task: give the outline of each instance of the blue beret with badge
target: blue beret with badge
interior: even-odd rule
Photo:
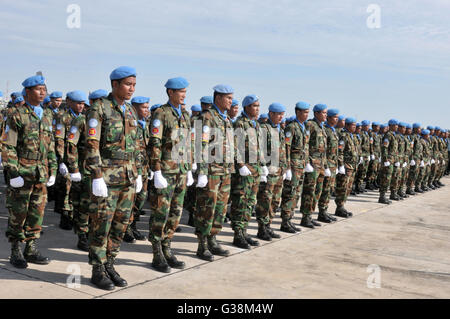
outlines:
[[[232,100],[232,106],[231,104],[232,107],[238,105],[239,105],[239,101],[235,99]]]
[[[178,77],[174,78],[168,79],[165,85],[166,88],[169,89],[177,90],[187,88],[189,85],[188,81],[185,78],[181,77]]]
[[[434,127],[432,126],[427,126],[427,129],[431,131],[432,130],[434,130]]]
[[[338,117],[338,121],[340,121],[345,120],[345,116],[343,115],[341,115]]]
[[[337,109],[329,109],[327,113],[327,116],[334,117],[332,116],[337,116],[339,114],[339,110]]]
[[[225,94],[230,94],[234,93],[234,89],[231,86],[223,84],[220,84],[213,87],[214,92]]]
[[[310,104],[306,102],[300,101],[296,103],[295,109],[302,110],[309,110],[310,106]]]
[[[402,122],[399,122],[398,125],[400,127],[406,127],[406,123]]]
[[[203,96],[200,100],[201,103],[209,104],[213,104],[213,97],[211,96]]]
[[[254,103],[260,99],[255,95],[253,94],[249,95],[248,95],[243,99],[242,106],[245,107]]]
[[[426,135],[430,134],[430,130],[426,129],[422,130],[421,133],[422,135]]]
[[[269,107],[269,110],[270,112],[281,113],[286,111],[286,107],[280,103],[274,102],[276,103],[272,103]]]
[[[63,97],[63,93],[59,91],[55,91],[50,94],[50,98],[61,98]]]
[[[32,76],[26,79],[22,82],[22,86],[25,88],[33,87],[39,85],[44,85],[45,83],[45,79],[43,76],[39,75],[34,75],[36,76]]]
[[[313,109],[313,112],[319,112],[323,111],[327,109],[327,105],[323,104],[316,104]]]
[[[137,96],[138,97],[134,97],[131,99],[131,103],[134,104],[138,104],[149,103],[150,99],[149,97]]]
[[[95,100],[96,99],[103,98],[108,96],[108,92],[107,91],[102,89],[99,89],[94,91],[89,94],[89,99]]]
[[[89,99],[87,99],[84,101],[85,105],[90,106],[90,104]]]
[[[361,123],[359,121],[357,124],[356,122],[356,127],[361,127]]]
[[[441,128],[437,126],[435,127],[435,131],[441,131]]]
[[[11,93],[11,97],[15,98],[19,96],[23,96],[23,94],[25,90],[21,91],[23,92],[15,92]]]
[[[406,128],[408,129],[412,129],[412,125],[407,123],[406,124]]]
[[[260,119],[267,119],[268,118],[268,114],[266,113],[264,113],[260,115],[259,118]]]
[[[73,101],[78,102],[85,102],[87,99],[87,97],[85,93],[81,91],[77,90],[73,91],[72,91],[68,93],[67,94],[67,98]]]
[[[356,119],[352,117],[347,117],[345,120],[345,124],[351,124],[356,123]]]
[[[110,75],[110,80],[118,80],[132,76],[135,77],[137,76],[136,71],[133,67],[126,66],[122,66],[113,70]]]
[[[196,112],[201,112],[202,110],[201,106],[197,104],[191,106],[191,111]]]
[[[380,126],[380,123],[378,122],[372,122],[372,126]]]

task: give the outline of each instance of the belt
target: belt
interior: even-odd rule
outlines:
[[[20,152],[18,155],[18,157],[30,160],[42,160],[43,158],[43,157],[42,153],[30,152]]]
[[[120,160],[124,160],[124,161],[128,160],[132,160],[134,158],[134,154],[132,153],[127,153],[122,151],[104,150],[105,151],[101,151],[101,156],[105,158],[105,159]]]

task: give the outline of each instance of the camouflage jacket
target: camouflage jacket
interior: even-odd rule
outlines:
[[[431,159],[432,151],[432,146],[430,140],[426,140],[426,139],[422,137],[420,140],[420,144],[421,143],[423,147],[422,156],[422,160],[424,161],[425,165],[428,165]]]
[[[403,137],[405,141],[406,145],[405,149],[405,153],[404,160],[409,164],[414,148],[414,142],[411,136],[409,135],[404,135]]]
[[[363,131],[362,130],[360,134],[361,140],[361,156],[363,156],[365,161],[367,158],[367,157],[371,155],[371,138],[368,132]]]
[[[150,138],[147,150],[150,163],[150,169],[155,172],[160,170],[165,174],[176,174],[180,173],[185,174],[191,169],[192,158],[190,133],[191,129],[189,114],[183,110],[180,117],[171,105],[165,104],[158,108],[154,113],[151,120],[150,128]]]
[[[358,158],[362,156],[361,143],[361,138],[360,134],[353,133],[354,140],[354,144],[355,144],[357,150]]]
[[[402,165],[405,159],[406,145],[406,141],[403,135],[399,133],[398,132],[395,136],[397,140],[398,146],[398,159],[397,161],[401,163]]]
[[[389,131],[384,134],[382,145],[381,147],[382,159],[383,163],[388,161],[392,164],[391,165],[398,161],[398,141],[396,137],[393,132]]]
[[[270,119],[265,123],[261,125],[261,130],[262,136],[266,138],[266,143],[267,155],[266,153],[267,158],[266,165],[268,166],[269,174],[274,175],[283,175],[287,168],[290,159],[287,157],[285,136],[283,130],[280,128],[278,131],[278,126],[273,124]],[[278,157],[278,163],[273,163],[271,160],[272,155]],[[276,151],[277,154],[273,154],[272,149]]]
[[[338,153],[339,137],[335,129],[325,124],[325,130],[327,138],[327,148],[326,155],[328,163],[328,168],[335,168],[338,164]]]
[[[41,120],[27,103],[21,107],[16,109],[7,119],[4,132],[2,136],[3,150],[2,159],[5,166],[7,166],[10,178],[15,178],[20,176],[26,181],[33,183],[46,183],[51,175],[56,176],[57,165],[54,149],[54,140],[52,130],[52,120],[51,113],[44,110]]]
[[[86,168],[90,173],[94,179],[103,177],[107,185],[126,185],[134,182],[138,175],[142,173],[141,168],[141,163],[137,161],[139,152],[137,140],[137,117],[133,108],[127,103],[123,104],[125,111],[120,107],[111,94],[106,98],[99,99],[91,106],[86,117],[86,127],[85,131],[86,141]]]
[[[377,159],[381,157],[381,143],[382,135],[378,133],[374,132],[372,132],[370,133],[371,143],[371,155],[373,155],[377,158],[374,160],[379,160]]]
[[[200,117],[202,121],[202,129],[201,133],[202,139],[202,155],[208,154],[208,158],[203,157],[199,164],[199,175],[226,175],[234,173],[234,162],[233,149],[234,145],[233,132],[233,127],[231,121],[228,116],[225,118],[220,114],[217,108],[214,106],[209,109],[203,111]],[[211,143],[219,144],[221,140],[222,145],[217,145],[213,150],[209,150]],[[216,157],[216,150],[219,146],[222,149],[217,151],[222,153]],[[222,135],[219,137],[214,135]]]
[[[54,133],[55,145],[55,150],[58,163],[59,164],[65,161],[64,155],[65,155],[66,144],[67,138],[70,133],[71,128],[73,119],[78,116],[69,110],[61,113],[54,117],[55,127]]]
[[[323,123],[321,126],[315,119],[311,119],[306,122],[305,126],[306,130],[310,132],[309,141],[309,161],[311,165],[315,168],[327,168],[328,165],[327,160],[327,152],[326,154],[327,146],[327,141],[325,129]]]
[[[142,175],[143,177],[147,177],[149,172],[150,167],[150,163],[147,151],[148,147],[150,143],[150,137],[149,124],[145,120],[144,124],[142,124],[138,122],[138,126],[137,139],[139,152],[138,156],[138,160],[141,164],[142,170]]]
[[[359,162],[359,154],[356,143],[357,137],[353,134],[349,132],[345,129],[343,129],[340,135],[338,145],[338,162],[337,160],[338,167],[344,166],[347,170],[348,169],[356,170]]]
[[[297,119],[287,124],[285,131],[285,138],[286,142],[287,158],[291,159],[288,163],[288,168],[295,169],[303,169],[306,165],[307,161],[309,161],[309,144],[310,132],[305,128],[304,124],[300,124],[300,123]]]
[[[65,162],[70,173],[75,173],[79,172],[83,175],[89,175],[89,171],[85,168],[86,152],[86,135],[84,134],[86,131],[86,117],[83,113],[81,116],[76,117],[72,119],[71,125],[66,135],[66,151]]]

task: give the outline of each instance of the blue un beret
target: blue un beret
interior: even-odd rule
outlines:
[[[427,129],[431,131],[432,130],[434,130],[434,127],[432,126],[428,126]]]
[[[45,104],[49,103],[51,100],[49,96],[46,96],[43,101],[42,103]]]
[[[337,109],[329,109],[327,113],[327,117],[328,116],[332,117],[337,115],[339,114],[339,110]]]
[[[61,98],[63,97],[63,93],[59,91],[55,91],[50,94],[50,98]]]
[[[356,119],[351,117],[349,117],[345,119],[345,124],[351,124],[356,123]]]
[[[196,112],[201,112],[202,110],[201,106],[197,104],[191,106],[191,111]]]
[[[243,99],[242,106],[245,107],[254,103],[260,99],[255,95],[253,93],[252,95],[248,95]]]
[[[338,118],[338,121],[341,121],[345,119],[345,116],[344,115],[340,115]]]
[[[162,104],[156,104],[152,106],[151,106],[150,110],[152,111],[160,107]]]
[[[323,111],[327,109],[327,105],[323,104],[316,104],[313,109],[313,112],[319,112]]]
[[[413,123],[413,128],[420,128],[421,126],[421,124],[419,123]]]
[[[383,129],[387,127],[387,125],[385,124],[381,124],[380,127],[380,129]]]
[[[94,91],[89,94],[89,99],[93,99],[92,100],[106,97],[108,96],[108,92],[107,91],[102,89],[99,89]]]
[[[279,103],[272,103],[269,107],[269,111],[271,112],[282,113],[280,112],[285,112],[286,110],[285,106]]]
[[[421,131],[422,136],[423,135],[427,135],[430,134],[430,131],[427,129],[425,129]]]
[[[77,90],[76,91],[72,91],[68,93],[67,94],[67,98],[68,98],[73,101],[78,102],[85,102],[87,99],[87,97],[85,93],[81,91]]]
[[[437,126],[435,127],[435,131],[441,131],[441,128]]]
[[[200,100],[201,103],[209,104],[213,104],[213,97],[211,96],[203,96]]]
[[[132,104],[138,104],[149,103],[150,99],[149,97],[137,96],[138,97],[133,97],[131,101]]]
[[[412,129],[412,125],[410,124],[406,124],[406,128],[408,129]]]
[[[406,127],[406,123],[404,122],[400,122],[398,123],[399,127]]]
[[[389,120],[388,124],[391,125],[398,125],[398,121],[394,119],[390,119],[392,120]]]
[[[11,94],[12,95],[10,96],[15,98],[19,96],[23,96],[23,93],[26,91],[24,90],[21,92],[14,92]]]
[[[362,124],[358,122],[357,124],[356,122],[356,127],[360,127],[361,125]]]
[[[112,71],[112,72],[110,75],[110,80],[118,80],[132,76],[136,77],[137,76],[136,71],[134,68],[127,66],[121,66]]]
[[[362,126],[369,126],[370,125],[370,121],[366,120],[363,120],[361,123]]]
[[[232,107],[238,105],[239,105],[239,101],[235,99],[232,100],[232,106],[231,104]]]
[[[25,87],[20,94],[25,97],[26,96],[26,92]]]
[[[286,118],[283,118],[281,122],[281,123],[285,123],[286,122]]]
[[[165,86],[167,89],[172,89],[177,90],[187,88],[189,85],[188,81],[185,78],[181,77],[178,77],[167,80]]]
[[[35,75],[26,79],[22,82],[22,86],[26,88],[33,87],[39,85],[44,85],[45,83],[45,79],[43,76],[39,75]]]
[[[16,104],[14,103],[18,103],[24,101],[24,100],[23,96],[18,96],[20,97],[15,98],[13,103]]]
[[[372,126],[380,126],[380,123],[378,122],[372,122]]]
[[[266,113],[264,113],[260,115],[259,118],[260,119],[267,119],[268,118],[268,114]]]
[[[310,104],[306,102],[301,101],[297,103],[296,104],[295,109],[302,110],[309,110],[310,106]]]
[[[234,89],[230,86],[229,85],[219,84],[214,87],[213,90],[218,93],[229,94],[234,93]]]

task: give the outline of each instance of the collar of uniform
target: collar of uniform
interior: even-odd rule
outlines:
[[[277,125],[273,124],[273,123],[270,118],[270,117],[268,118],[268,122],[273,128],[277,128],[278,130],[279,133],[280,131],[280,124]]]
[[[176,113],[178,116],[178,118],[180,118],[182,113],[181,109],[181,105],[178,105],[178,107],[175,107],[169,100],[167,104],[169,104]]]
[[[335,128],[329,125],[327,121],[325,124],[325,126],[329,128],[334,132],[335,132]]]
[[[77,115],[70,107],[69,109],[70,113],[76,118],[78,117],[83,113],[81,113]]]
[[[125,115],[126,107],[126,103],[125,101],[123,105],[118,105],[117,101],[116,101],[112,95],[111,93],[110,96],[108,96],[112,102],[114,107],[118,108],[121,112],[122,110],[122,114]]]
[[[305,132],[305,127],[303,123],[302,123],[296,118],[295,120],[300,126],[303,132],[304,130]]]
[[[248,119],[252,124],[255,129],[256,126],[256,122],[255,120],[251,120],[248,115],[245,111],[242,111],[242,115]]]
[[[35,113],[34,108],[37,107],[41,107],[40,105],[34,106],[29,103],[26,101],[25,105],[27,106],[29,111],[38,118],[40,117]]]
[[[320,122],[316,119],[318,118],[313,117],[315,118],[313,119],[322,129],[323,127],[323,122]]]
[[[227,114],[226,110],[224,113],[221,112],[217,106],[213,103],[213,106],[220,116],[224,121],[227,119]]]

